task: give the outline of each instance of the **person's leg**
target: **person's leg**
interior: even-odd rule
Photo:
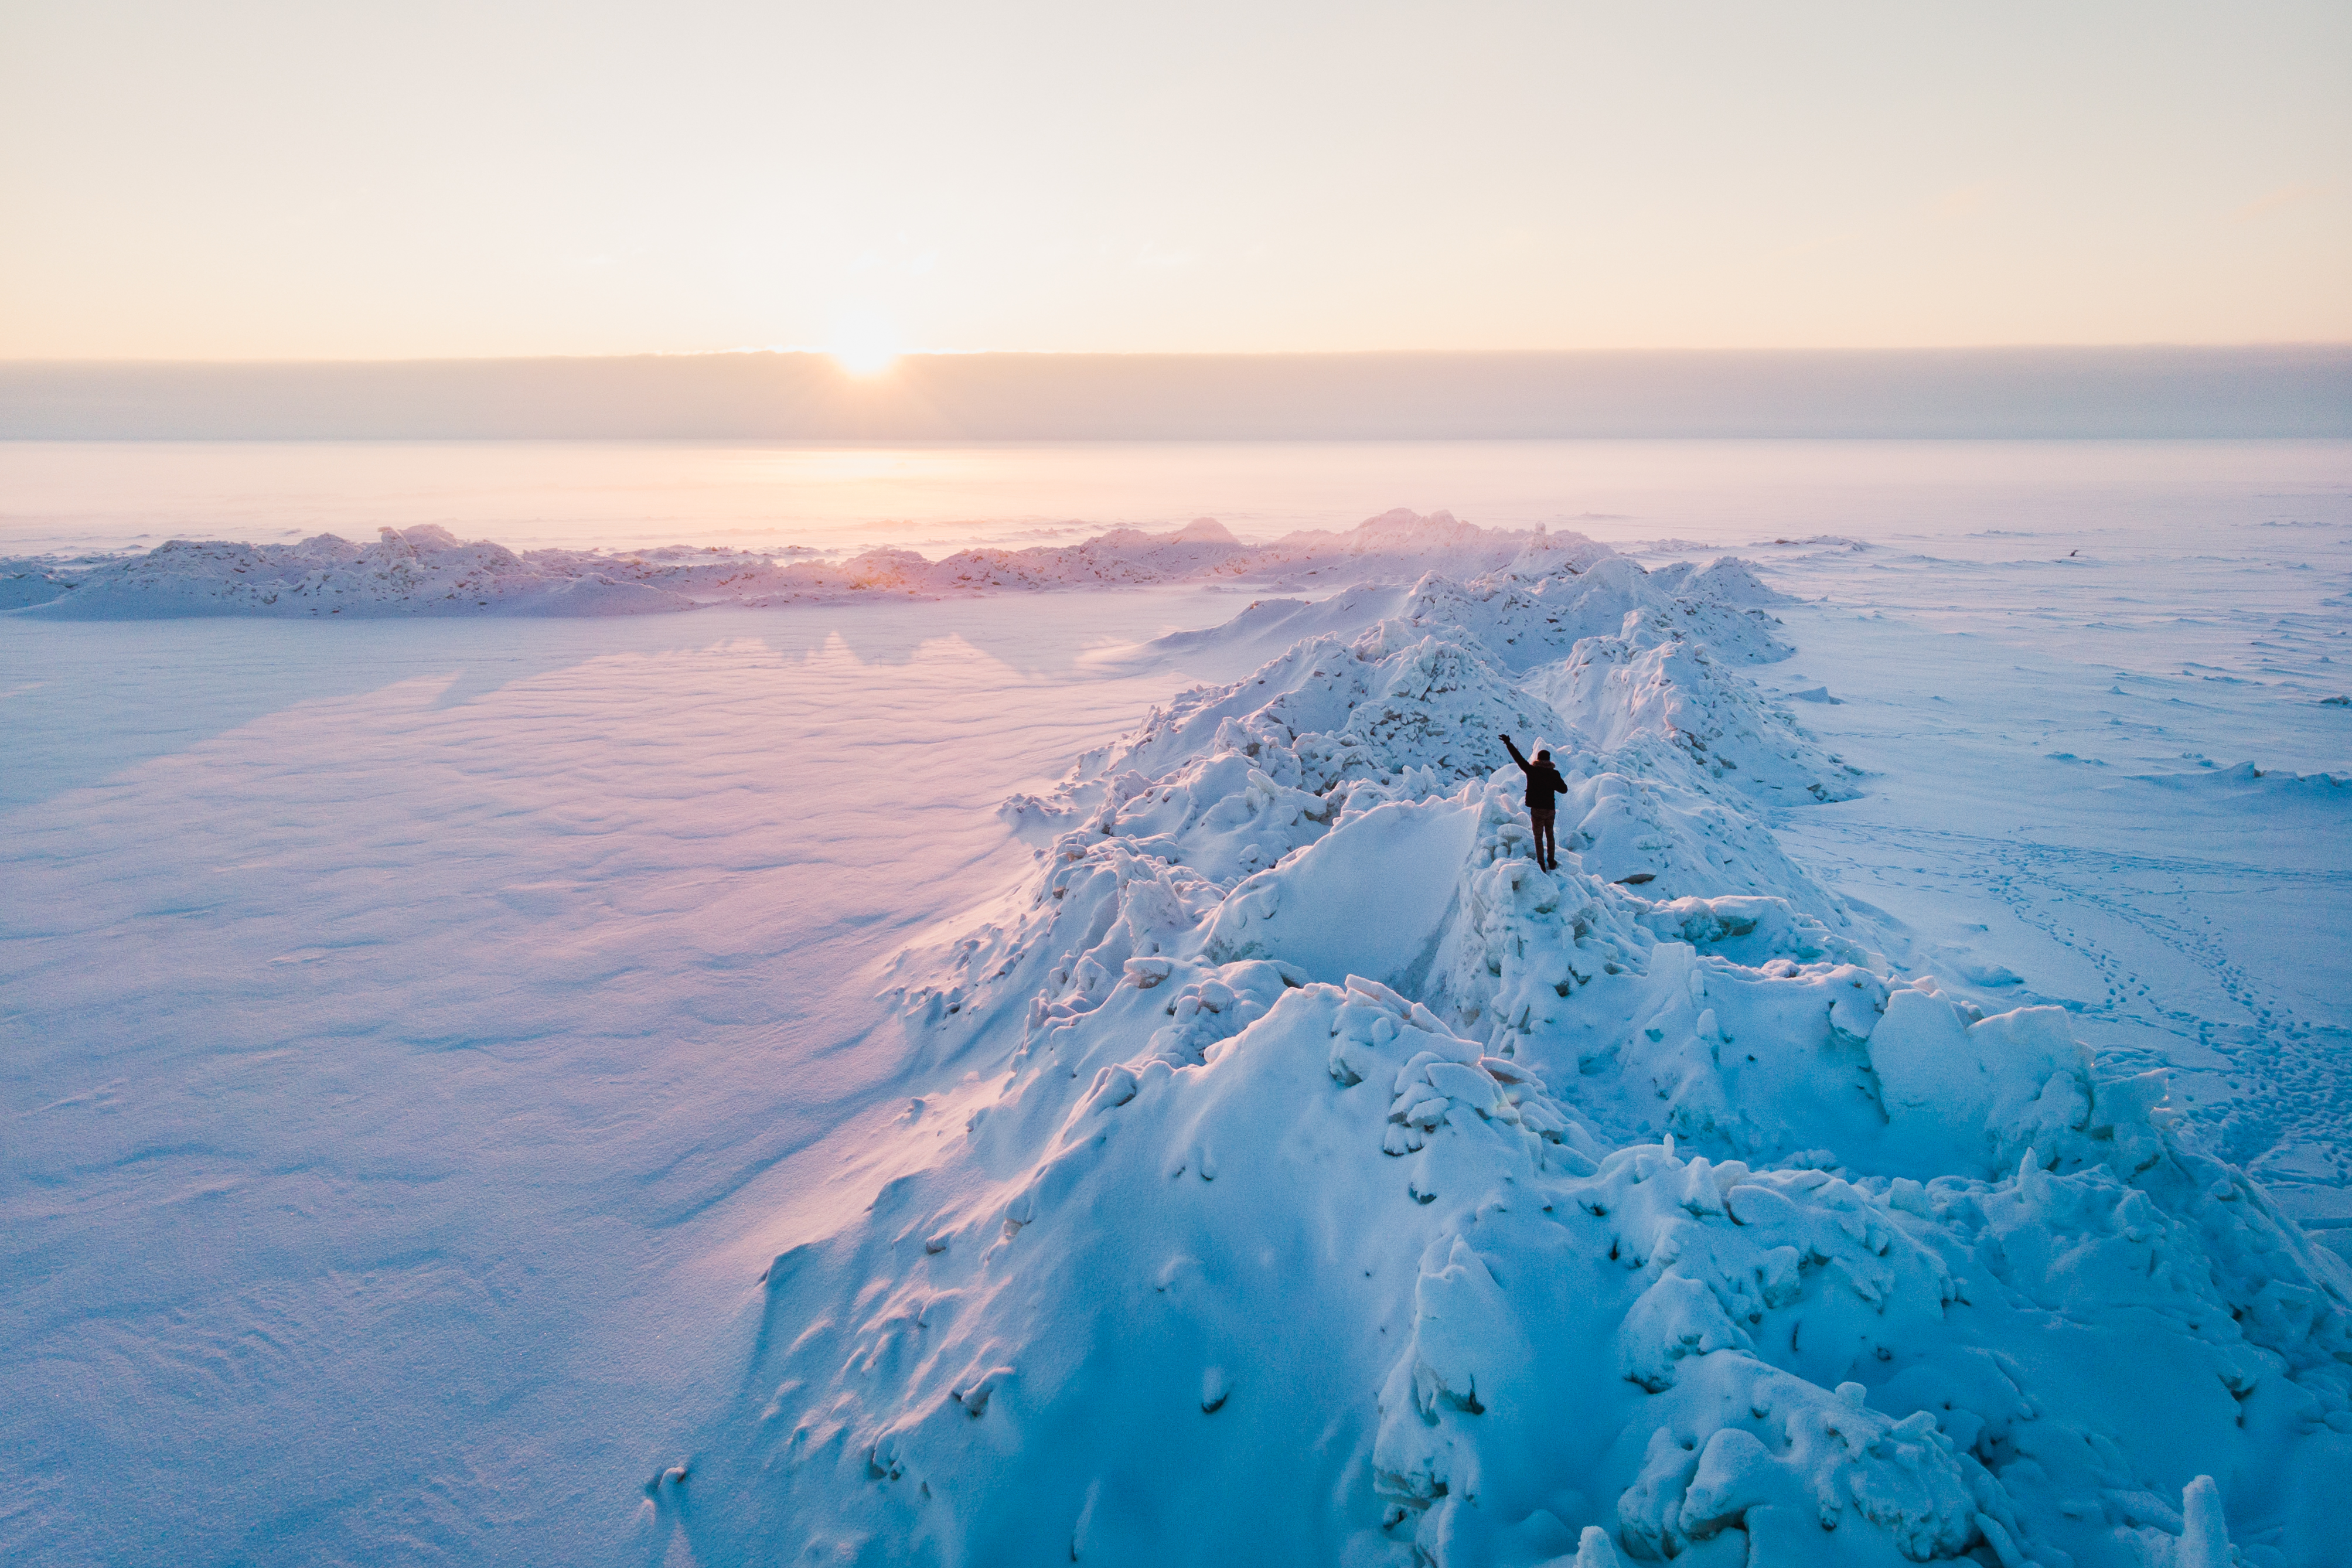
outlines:
[[[1541,868],[1549,871],[1557,868],[1557,853],[1554,835],[1555,816],[1554,812],[1536,810],[1530,812],[1537,858]]]

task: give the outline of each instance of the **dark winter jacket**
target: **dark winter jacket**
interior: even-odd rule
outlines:
[[[1557,805],[1555,795],[1567,793],[1568,787],[1561,774],[1550,761],[1531,762],[1521,753],[1514,743],[1505,737],[1505,743],[1512,758],[1528,776],[1526,805],[1530,811],[1553,812]]]

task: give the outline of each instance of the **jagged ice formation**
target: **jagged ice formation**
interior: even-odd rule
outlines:
[[[2107,1074],[2053,1007],[1990,1016],[1890,971],[1837,901],[1777,849],[1769,813],[1851,795],[1858,781],[1738,673],[1776,655],[1767,595],[1738,563],[1648,575],[1586,542],[1555,540],[1468,578],[1244,614],[1233,636],[1323,618],[1248,679],[1180,697],[1047,795],[1007,804],[1041,864],[1016,904],[952,944],[902,958],[907,1031],[939,1087],[909,1103],[868,1212],[778,1257],[759,1284],[745,1395],[717,1451],[693,1457],[695,1509],[679,1517],[779,1561],[1688,1564],[1761,1567],[1964,1561],[2009,1568],[2195,1568],[2327,1561],[2352,1466],[2352,1283],[2240,1172],[2189,1147],[2166,1108],[2162,1074]],[[1500,731],[1552,746],[1569,780],[1558,873],[1538,868]]]

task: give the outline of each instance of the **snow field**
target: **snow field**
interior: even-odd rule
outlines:
[[[1357,594],[1373,625],[1333,624],[1232,685],[1190,692],[1007,815],[1041,849],[1027,906],[900,961],[910,1023],[941,1088],[909,1103],[902,1159],[861,1221],[782,1251],[762,1278],[742,1403],[712,1425],[678,1528],[708,1553],[817,1560],[1172,1562],[1883,1563],[1959,1559],[2052,1568],[2322,1562],[2352,1459],[2352,1278],[2242,1173],[2185,1141],[2161,1072],[2112,1071],[2055,1006],[1996,1012],[1890,969],[1845,906],[1771,847],[1766,792],[1836,801],[1853,776],[1696,634],[1710,622],[1756,635],[1743,657],[1769,660],[1755,579],[1734,566],[1643,576],[1588,552],[1388,598]],[[1553,744],[1577,787],[1558,875],[1536,868],[1497,729]],[[1603,584],[1641,601],[1550,664],[1497,651],[1497,598],[1566,606]],[[1264,609],[1234,623],[1237,639],[1267,636]]]
[[[730,1388],[736,1349],[713,1329],[759,1264],[738,1256],[751,1222],[832,1224],[827,1173],[903,1106],[899,1034],[871,1005],[891,952],[994,889],[1023,860],[990,812],[1169,690],[1168,678],[1074,679],[1071,658],[1088,639],[1188,609],[1133,596],[1073,604],[1058,641],[980,605],[543,624],[292,626],[263,621],[1,628],[12,731],[0,901],[0,1178],[8,1297],[0,1307],[0,1447],[13,1501],[0,1515],[0,1555],[19,1563],[182,1563],[634,1562],[646,1480],[695,1450],[698,1414]]]
[[[2352,528],[2340,497],[2260,496],[2178,542],[2150,531],[2038,528],[1916,556],[1859,542],[1763,550],[1768,580],[1814,601],[1778,607],[1795,657],[1757,676],[1790,714],[1869,776],[1857,799],[1782,816],[1775,834],[1819,879],[1866,914],[1874,946],[1985,1006],[2063,1004],[2105,1060],[2170,1070],[2172,1097],[2203,1149],[2249,1168],[2294,1216],[2342,1248],[2351,1245],[2352,1002],[2341,980],[2348,951],[2338,910],[2352,889],[2352,727],[2331,703],[2352,652],[2344,594],[2352,578]]]

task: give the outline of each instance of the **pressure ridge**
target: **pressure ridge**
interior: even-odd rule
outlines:
[[[1005,815],[1039,858],[1018,899],[949,943],[904,953],[898,971],[913,1086],[862,1215],[777,1257],[759,1284],[741,1399],[683,1479],[651,1483],[683,1525],[779,1562],[1234,1563],[1853,1565],[1961,1561],[2018,1568],[2183,1568],[2319,1563],[2333,1549],[2352,1451],[2352,1282],[2240,1171],[2191,1146],[2167,1107],[2163,1075],[2109,1073],[2053,1006],[1995,1013],[1890,969],[1857,915],[1779,849],[1775,816],[1850,797],[1867,782],[1761,696],[1742,668],[1782,658],[1768,591],[1737,561],[1651,574],[1585,540],[1549,534],[1479,573],[1251,608],[1223,637],[1299,636],[1243,680],[1188,692]],[[1550,747],[1565,775],[1557,874],[1538,869],[1500,733]]]

